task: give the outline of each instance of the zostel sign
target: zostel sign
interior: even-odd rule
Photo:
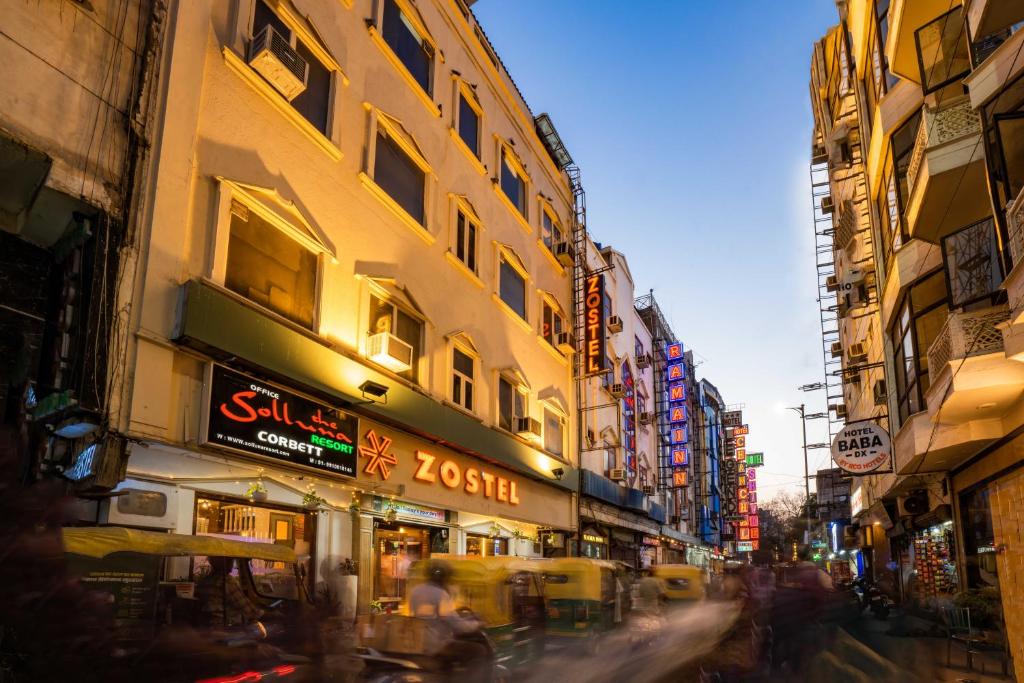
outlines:
[[[831,446],[832,458],[836,465],[848,473],[858,475],[868,474],[881,468],[889,462],[891,455],[891,442],[889,434],[880,426],[871,421],[845,425],[836,435]]]
[[[605,294],[604,274],[589,275],[585,281],[584,311],[585,315],[584,346],[584,375],[590,376],[606,372],[605,359],[606,355],[605,320],[604,298]]]

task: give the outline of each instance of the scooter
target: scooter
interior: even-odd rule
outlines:
[[[889,615],[892,604],[889,598],[873,583],[868,581],[864,576],[854,581],[855,591],[857,591],[861,601],[861,609],[869,608],[874,616],[881,620],[885,620]]]

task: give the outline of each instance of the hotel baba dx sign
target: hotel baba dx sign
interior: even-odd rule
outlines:
[[[849,474],[860,475],[872,473],[886,465],[891,459],[891,439],[886,430],[871,421],[845,425],[836,435],[831,446],[832,458],[836,465]]]

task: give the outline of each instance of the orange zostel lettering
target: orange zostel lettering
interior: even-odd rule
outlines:
[[[433,464],[436,458],[432,455],[423,451],[417,451],[416,455],[419,465],[414,475],[414,479],[430,483],[436,482],[436,475],[430,471]]]

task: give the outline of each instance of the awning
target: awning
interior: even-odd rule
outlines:
[[[684,542],[691,545],[697,546],[701,545],[700,539],[691,535],[678,531],[678,530],[668,526],[662,526],[661,530],[661,534],[666,537],[677,541]]]

